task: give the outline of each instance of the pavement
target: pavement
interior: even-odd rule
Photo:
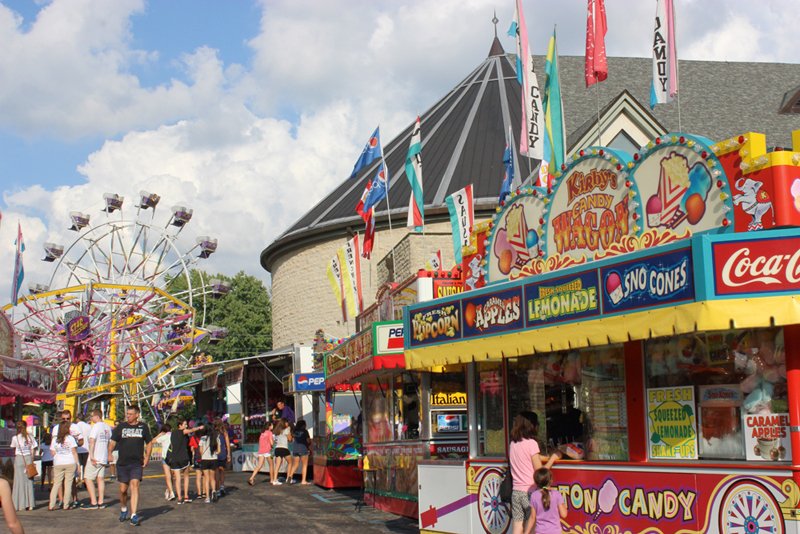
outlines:
[[[139,527],[117,521],[120,511],[118,483],[106,481],[106,508],[98,510],[48,510],[49,485],[40,492],[38,477],[35,485],[37,506],[33,511],[17,512],[27,534],[52,532],[65,533],[86,533],[140,530],[176,533],[191,532],[205,532],[217,534],[279,532],[294,533],[316,532],[323,533],[359,533],[407,534],[418,532],[417,521],[377,510],[370,507],[355,506],[361,494],[360,490],[328,490],[312,485],[289,485],[273,486],[267,482],[267,475],[260,474],[254,487],[247,485],[248,472],[226,472],[225,486],[228,493],[215,503],[207,504],[200,500],[181,505],[164,499],[165,484],[160,463],[146,468],[141,490],[139,513],[143,519]],[[82,489],[78,497],[88,503],[88,494]],[[194,473],[190,479],[190,496],[194,495]]]

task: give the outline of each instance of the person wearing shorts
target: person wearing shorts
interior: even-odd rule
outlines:
[[[190,501],[188,494],[189,478],[188,470],[190,463],[190,454],[188,439],[190,435],[198,431],[203,430],[203,426],[195,427],[190,429],[186,420],[180,418],[171,433],[169,446],[170,450],[168,465],[172,476],[174,479],[173,487],[177,497],[177,502],[179,505]],[[181,478],[183,478],[183,493],[181,493]]]
[[[282,484],[278,478],[279,472],[284,462],[286,463],[286,471],[288,475],[291,453],[289,447],[289,443],[293,438],[290,426],[286,419],[279,419],[275,426],[274,434],[275,438],[275,448],[274,452],[275,462],[275,472],[274,477],[271,476],[273,486]]]
[[[294,475],[299,466],[302,464],[301,473],[301,480],[300,484],[305,485],[309,484],[306,479],[307,475],[309,456],[309,449],[310,435],[307,429],[307,422],[303,419],[298,420],[293,432],[293,443],[291,465],[289,474],[286,476],[290,484],[295,484]]]
[[[271,479],[275,480],[274,465],[274,460],[272,452],[274,442],[274,438],[272,430],[274,424],[268,420],[263,430],[259,437],[258,462],[247,483],[252,486],[254,485],[256,476],[260,471],[264,464],[268,463],[269,472]]]
[[[203,472],[204,481],[205,499],[205,503],[209,504],[217,500],[216,483],[215,472],[218,464],[217,455],[221,447],[220,442],[220,437],[213,427],[208,431],[203,430],[199,441],[200,457],[200,466]]]
[[[93,410],[91,414],[92,425],[88,435],[88,450],[89,458],[84,473],[84,477],[90,500],[88,508],[97,509],[104,508],[105,480],[105,468],[108,463],[108,445],[112,432],[110,426],[102,420],[102,413],[98,410]],[[94,487],[95,479],[97,483],[97,495]]]
[[[123,522],[129,519],[133,526],[139,526],[141,519],[137,512],[139,497],[139,485],[142,479],[144,467],[148,464],[153,444],[152,437],[148,426],[139,420],[140,411],[138,406],[129,406],[126,411],[126,421],[116,426],[112,432],[108,451],[110,456],[115,448],[119,447],[119,458],[117,464],[117,474],[120,490],[120,512],[119,521]],[[130,493],[130,516],[128,510],[128,499]]]

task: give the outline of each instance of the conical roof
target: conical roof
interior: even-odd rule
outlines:
[[[421,115],[423,182],[426,223],[448,217],[445,202],[447,196],[469,184],[473,185],[476,212],[493,210],[496,206],[503,175],[502,158],[510,126],[513,137],[515,173],[515,186],[520,184],[520,175],[528,176],[537,167],[538,161],[529,161],[518,153],[521,112],[520,85],[517,80],[512,56],[506,55],[499,41],[495,36],[487,58],[431,108]],[[355,179],[346,179],[328,195],[267,247],[261,254],[261,265],[269,271],[275,258],[296,248],[329,239],[337,234],[350,235],[348,230],[359,231],[364,223],[354,210],[368,180],[376,173],[379,161],[365,168]],[[393,224],[405,226],[410,189],[404,166],[414,122],[412,121],[400,134],[383,147],[390,178],[389,199]],[[387,220],[386,202],[382,201],[376,208],[376,224],[381,227]]]

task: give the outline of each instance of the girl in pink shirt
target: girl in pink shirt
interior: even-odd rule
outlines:
[[[274,459],[272,455],[272,450],[274,443],[274,436],[272,430],[274,424],[269,420],[259,437],[258,462],[251,476],[248,480],[249,485],[254,485],[256,476],[260,471],[266,461],[268,464],[270,476],[272,477],[274,472]]]
[[[511,502],[512,534],[521,534],[530,532],[531,522],[525,525],[531,515],[529,492],[534,487],[534,472],[544,466],[549,468],[559,457],[556,453],[548,457],[541,455],[539,445],[535,438],[538,432],[538,416],[533,412],[522,412],[514,418],[511,434],[511,443],[509,447],[509,461],[513,484]]]

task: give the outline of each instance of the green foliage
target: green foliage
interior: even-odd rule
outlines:
[[[224,280],[231,284],[231,292],[226,296],[216,299],[208,295],[205,300],[205,311],[196,298],[197,315],[197,325],[211,325],[227,328],[228,332],[227,337],[219,343],[212,344],[206,339],[200,343],[199,349],[213,356],[216,361],[241,358],[272,350],[271,304],[268,291],[262,282],[256,278],[241,272],[232,277],[218,274],[212,275],[194,269],[191,273],[191,281],[194,291],[203,285],[201,279],[208,285],[212,278]],[[168,282],[168,292],[187,301],[187,281],[181,277]]]

